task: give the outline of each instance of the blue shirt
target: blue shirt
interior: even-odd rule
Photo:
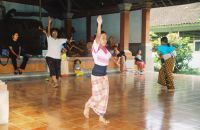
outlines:
[[[170,45],[171,46],[165,45],[160,45],[157,49],[159,53],[161,53],[163,55],[168,54],[174,51],[175,49],[175,47],[174,47]]]
[[[75,64],[75,70],[80,70],[81,68],[80,64]]]

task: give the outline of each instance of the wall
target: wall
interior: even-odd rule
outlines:
[[[74,36],[73,36],[76,41],[78,41],[82,40],[86,41],[86,36],[87,38],[86,33],[87,33],[86,30],[86,17],[82,17],[84,18],[80,18],[74,19],[72,21],[72,26],[74,27],[75,31]]]
[[[102,15],[103,19],[103,30],[107,32],[108,36],[108,37],[112,35],[118,44],[120,40],[120,13],[112,13],[114,14],[110,14]],[[142,12],[141,10],[137,10],[135,11],[131,11],[130,14],[130,24],[129,43],[141,43],[141,39],[142,21]],[[73,27],[74,27],[76,31],[75,36],[74,35],[75,40],[86,39],[86,18],[84,17],[85,18],[73,19]],[[91,35],[95,35],[97,26],[97,24],[96,20],[97,16],[92,16],[91,21]]]
[[[142,27],[142,12],[141,10],[137,10],[135,11],[131,11],[130,14],[130,24],[129,39],[129,43],[141,43],[141,39]]]
[[[109,38],[109,36],[113,36],[117,43],[119,43],[120,39],[120,14],[118,13],[114,13],[112,14],[102,15],[103,21],[103,28],[102,30],[106,31],[108,36]],[[91,33],[93,36],[96,32],[97,26],[97,20],[96,22],[97,16],[93,16],[91,19]]]

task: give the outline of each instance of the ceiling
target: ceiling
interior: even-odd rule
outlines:
[[[171,6],[176,5],[187,4],[196,2],[200,2],[200,0],[6,0],[5,1],[21,3],[25,4],[36,5],[40,5],[45,9],[47,10],[48,14],[45,15],[48,15],[62,19],[66,18],[65,17],[66,12],[71,12],[75,15],[72,17],[80,17],[93,15],[110,13],[119,12],[118,4],[123,3],[131,3],[132,5],[132,10],[140,9],[144,7],[145,7],[146,4],[150,2],[152,8],[159,7]],[[30,14],[31,13],[27,14],[30,15]]]

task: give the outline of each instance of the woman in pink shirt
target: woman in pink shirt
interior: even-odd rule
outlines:
[[[106,33],[101,31],[102,19],[101,15],[100,17],[99,15],[97,18],[98,27],[97,25],[97,32],[96,37],[93,43],[92,48],[92,54],[94,61],[95,64],[93,68],[91,77],[92,89],[92,95],[88,101],[86,102],[84,112],[84,116],[87,118],[89,118],[89,112],[90,108],[94,110],[94,111],[99,117],[99,121],[104,123],[106,124],[110,122],[104,118],[104,116],[106,112],[108,102],[109,92],[109,84],[106,69],[107,71],[107,66],[109,63],[109,59],[111,58],[111,54],[110,53],[107,49],[106,47],[107,39],[107,35]]]

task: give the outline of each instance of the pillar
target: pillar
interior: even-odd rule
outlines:
[[[143,57],[145,61],[146,65],[145,69],[147,70],[145,71],[154,71],[153,57],[152,48],[152,44],[150,42],[150,12],[151,4],[152,4],[151,2],[147,2],[145,6],[142,10],[142,35],[141,39],[142,43],[142,49]]]
[[[64,24],[66,25],[64,25],[66,32],[67,38],[70,38],[72,35],[72,21],[73,13],[68,13],[70,12],[66,13]]]
[[[90,41],[91,33],[91,16],[87,16],[86,18],[86,22],[87,36],[87,41]]]
[[[118,6],[120,10],[120,50],[124,50],[126,54],[127,58],[128,58],[132,57],[132,53],[129,50],[129,13],[132,6],[132,4],[130,3],[121,3],[123,4],[119,4]]]

